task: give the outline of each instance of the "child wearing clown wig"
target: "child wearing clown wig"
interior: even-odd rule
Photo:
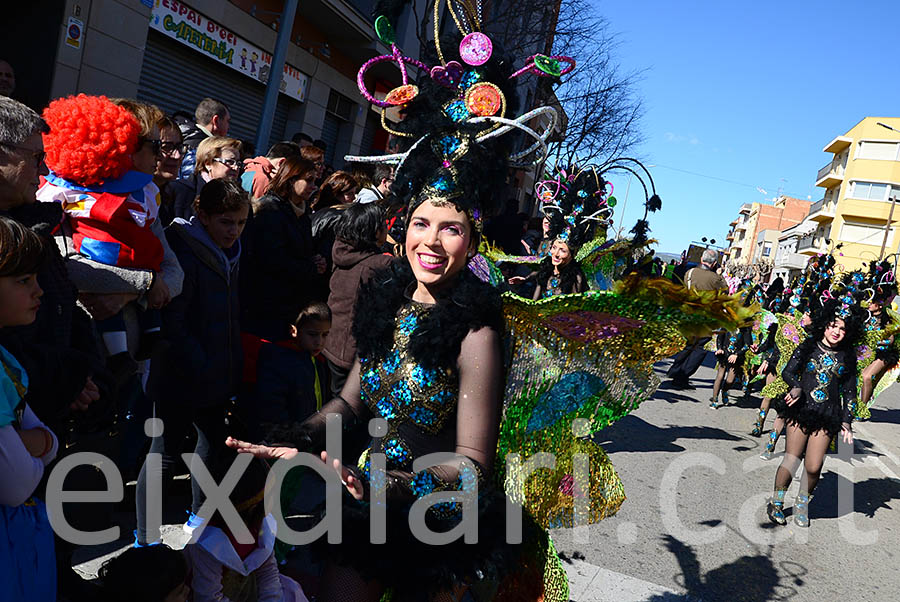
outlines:
[[[152,180],[152,175],[133,170],[131,156],[150,140],[141,137],[141,124],[127,109],[116,105],[103,96],[82,95],[53,101],[42,114],[51,129],[44,137],[47,165],[50,170],[37,194],[38,201],[61,203],[70,225],[75,249],[89,259],[106,265],[152,270],[155,278],[160,276],[164,247],[158,236],[151,228],[158,215],[158,189]],[[110,368],[118,372],[117,366],[133,365],[128,348],[124,316],[121,311],[116,315],[96,322],[110,356]],[[142,307],[138,313],[143,337],[141,348],[149,349],[159,334],[161,321],[159,308]]]

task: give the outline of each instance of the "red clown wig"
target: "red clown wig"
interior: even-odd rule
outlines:
[[[74,183],[85,186],[99,184],[107,180],[118,178],[132,168],[131,155],[138,149],[138,139],[141,127],[135,117],[127,110],[112,103],[104,96],[90,96],[82,94],[52,101],[42,114],[51,131],[43,136],[47,165],[55,174]]]

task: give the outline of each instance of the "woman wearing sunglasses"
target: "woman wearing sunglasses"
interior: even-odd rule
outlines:
[[[195,172],[192,176],[178,180],[170,185],[172,189],[174,216],[189,220],[193,215],[192,205],[205,184],[214,179],[237,179],[240,175],[242,170],[241,157],[241,144],[239,140],[225,137],[213,136],[201,141],[197,148]]]

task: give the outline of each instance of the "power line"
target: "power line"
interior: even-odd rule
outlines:
[[[656,163],[655,166],[695,176],[718,181],[754,189],[754,190],[758,190],[762,187],[756,184],[750,184],[710,175],[691,171],[673,167]],[[803,197],[795,193],[781,193],[792,197],[801,198]]]

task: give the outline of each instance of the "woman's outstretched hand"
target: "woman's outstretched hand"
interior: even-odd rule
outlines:
[[[844,442],[848,444],[853,444],[853,434],[848,424],[844,424],[841,431],[842,437]]]
[[[342,464],[339,459],[334,459],[329,462],[329,457],[326,451],[322,451],[320,455],[321,460],[327,465],[329,464],[334,468],[349,493],[357,500],[363,500],[365,497],[365,489],[364,485],[349,468]]]
[[[227,446],[233,448],[239,453],[248,453],[260,458],[268,460],[290,459],[296,456],[299,452],[296,448],[290,447],[275,447],[264,445],[254,444],[228,437],[225,442]]]

